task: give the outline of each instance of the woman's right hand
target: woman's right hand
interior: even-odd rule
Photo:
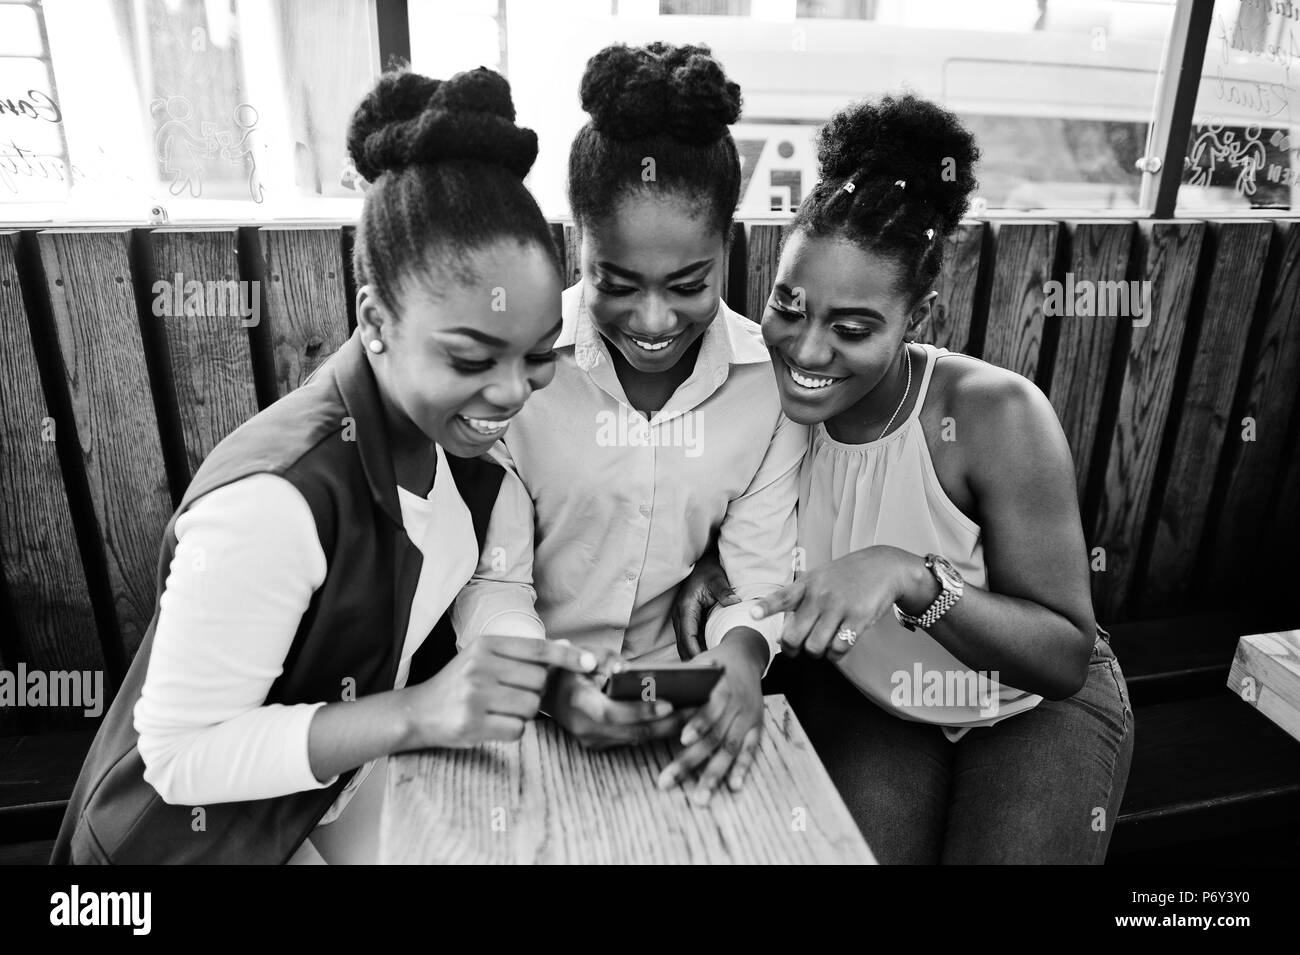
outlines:
[[[565,643],[543,639],[484,635],[465,648],[431,679],[405,690],[410,727],[408,749],[436,747],[467,747],[494,740],[519,740],[527,722],[536,716],[553,667],[561,675],[573,677],[594,671],[599,663],[596,655]]]
[[[583,746],[594,749],[601,749],[613,746],[643,743],[652,739],[671,737],[677,735],[694,710],[675,711],[668,702],[623,702],[610,699],[592,676],[572,670],[558,670],[553,676],[543,705],[547,713],[576,737]],[[607,660],[617,655],[607,654]]]
[[[740,602],[722,567],[716,550],[710,550],[697,561],[690,576],[680,585],[671,614],[680,658],[685,661],[693,658],[704,651],[703,624],[712,608],[718,604],[727,606]]]

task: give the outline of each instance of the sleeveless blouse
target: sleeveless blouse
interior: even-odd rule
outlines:
[[[806,569],[811,570],[860,549],[876,545],[891,545],[922,556],[935,552],[955,565],[968,587],[988,587],[980,527],[957,508],[940,486],[919,419],[936,362],[964,358],[932,345],[921,345],[926,357],[918,397],[910,414],[895,431],[876,441],[851,445],[833,439],[822,422],[810,430],[810,446],[801,469],[798,523],[799,544]],[[941,725],[948,739],[955,741],[971,728],[992,724],[1037,705],[1043,697],[998,683],[995,674],[973,672],[923,630],[909,631],[890,613],[859,637],[854,648],[837,663],[843,674],[869,699],[902,718]]]

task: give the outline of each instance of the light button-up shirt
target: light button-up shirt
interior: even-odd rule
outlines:
[[[492,454],[509,469],[492,517],[478,572],[456,600],[453,618],[462,647],[484,632],[564,638],[583,648],[615,651],[630,659],[658,663],[679,658],[670,614],[678,589],[717,532],[719,557],[741,603],[712,609],[705,626],[705,643],[712,648],[732,627],[749,626],[766,636],[773,654],[779,649],[781,615],[756,622],[748,613],[754,601],[792,580],[798,472],[807,444],[807,431],[782,413],[770,358],[757,325],[724,305],[703,334],[693,373],[650,420],[629,405],[606,345],[583,306],[580,284],[566,291],[554,382],[531,397]]]

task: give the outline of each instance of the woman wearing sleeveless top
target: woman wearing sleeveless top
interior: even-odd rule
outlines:
[[[932,312],[943,244],[966,210],[978,153],[973,138],[950,113],[911,95],[853,106],[836,115],[819,136],[820,183],[800,207],[787,236],[763,322],[787,415],[810,428],[810,445],[801,473],[798,532],[803,573],[757,612],[785,612],[783,650],[803,657],[791,676],[795,709],[878,859],[885,863],[1102,862],[1127,780],[1134,726],[1122,672],[1095,617],[1069,447],[1048,400],[1030,381],[982,361],[910,341]]]
[[[349,132],[349,151],[369,182],[356,239],[357,332],[302,386],[223,439],[199,468],[165,534],[153,621],[91,749],[71,799],[52,859],[54,863],[374,862],[387,755],[406,750],[518,738],[537,712],[551,666],[591,671],[596,657],[573,648],[493,635],[458,656],[445,610],[474,570],[504,470],[482,457],[532,392],[551,381],[560,307],[559,267],[547,224],[522,182],[536,155],[536,135],[516,126],[508,84],[482,68],[442,82],[409,73],[387,74],[357,108]]]

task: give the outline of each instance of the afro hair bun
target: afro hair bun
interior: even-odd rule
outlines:
[[[968,209],[969,198],[977,184],[973,171],[980,155],[973,136],[950,111],[909,93],[856,104],[837,112],[817,136],[817,154],[822,180],[905,180],[908,193],[926,199],[938,214],[941,231],[946,234],[956,227]]]
[[[537,156],[537,134],[515,125],[515,112],[507,79],[483,66],[440,81],[404,70],[384,74],[355,110],[348,129],[347,146],[358,173],[372,183],[385,172],[417,164],[453,160],[476,161],[504,166],[522,179],[530,170]]]
[[[580,86],[581,103],[598,132],[618,140],[629,141],[664,135],[685,143],[701,145],[721,139],[741,114],[741,93],[739,85],[729,80],[707,45],[671,45],[659,41],[640,48],[617,44],[604,48],[588,61]]]

